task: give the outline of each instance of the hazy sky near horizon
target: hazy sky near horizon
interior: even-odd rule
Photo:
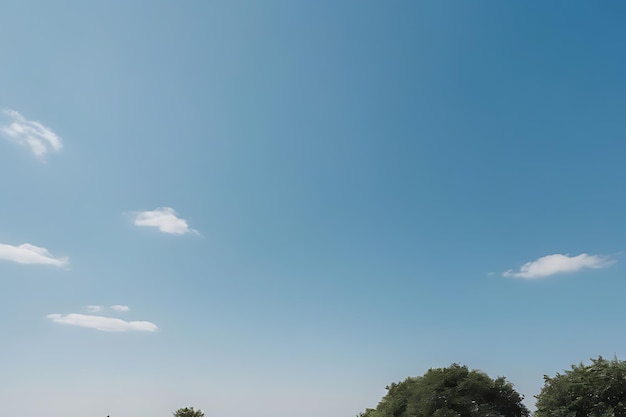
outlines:
[[[374,1],[106,1],[8,1],[0,6],[0,280],[0,402],[3,414],[27,417],[165,417],[178,407],[195,406],[211,417],[320,417],[352,416],[379,402],[386,384],[456,362],[509,378],[532,406],[543,377],[598,355],[626,357],[624,325],[625,266],[626,92],[626,5],[622,2]]]

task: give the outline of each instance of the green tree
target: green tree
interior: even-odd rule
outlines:
[[[580,364],[573,366],[562,374],[558,373],[553,377],[544,376],[544,386],[537,398],[537,406],[536,417],[585,417],[589,416],[626,417],[626,362],[620,361],[616,358],[610,361],[600,357],[591,360],[591,365]]]
[[[180,408],[173,413],[173,417],[204,417],[204,413],[200,410],[196,410],[195,411],[193,407],[187,407],[183,408]]]
[[[393,383],[385,389],[389,390],[375,409],[368,409],[358,416],[362,417],[529,417],[529,411],[522,403],[523,397],[515,391],[512,384],[502,377],[492,379],[484,373],[476,370],[470,370],[465,366],[454,364],[446,368],[431,369],[421,377],[411,377],[399,383]]]

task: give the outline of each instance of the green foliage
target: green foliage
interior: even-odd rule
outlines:
[[[196,410],[195,411],[193,407],[187,407],[183,408],[180,408],[173,413],[173,417],[204,417],[204,413],[200,410]]]
[[[552,378],[544,375],[544,386],[540,394],[536,396],[537,400],[537,406],[536,417],[626,417],[626,362],[615,359],[610,361],[601,357],[592,360],[591,365],[574,365],[562,374],[558,373]]]
[[[430,369],[424,376],[409,378],[399,383],[393,383],[387,387],[388,392],[375,409],[368,409],[358,416],[362,417],[529,417],[529,411],[521,402],[523,397],[514,390],[512,384],[501,377],[494,379],[477,370],[470,370],[465,366],[454,364],[446,368]]]

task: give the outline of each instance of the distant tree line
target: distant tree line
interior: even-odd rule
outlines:
[[[413,377],[386,387],[387,392],[375,409],[367,409],[356,417],[530,417],[530,412],[522,402],[524,397],[514,390],[514,386],[503,377],[492,379],[486,373],[455,364],[445,368],[430,369],[423,376]],[[536,396],[536,411],[533,417],[626,417],[626,362],[617,359],[609,360],[599,357],[591,360],[591,364],[572,365],[571,369],[552,377],[544,376],[544,385],[540,393]]]
[[[375,409],[367,409],[356,417],[530,417],[530,410],[522,403],[524,399],[504,377],[491,378],[486,373],[453,363],[450,367],[429,369],[423,376],[410,377],[399,383],[393,383],[385,388],[389,391],[380,401]],[[552,377],[544,376],[544,385],[539,394],[535,396],[537,409],[533,417],[626,417],[626,362],[617,359],[607,360],[600,356],[587,365],[582,363]],[[175,410],[172,417],[204,417],[204,413],[191,407]]]
[[[195,411],[193,407],[187,407],[183,408],[180,408],[173,413],[173,417],[204,417],[204,413],[200,410],[196,410]]]

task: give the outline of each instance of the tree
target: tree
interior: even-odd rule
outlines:
[[[537,406],[536,417],[584,417],[591,416],[626,417],[626,362],[615,359],[608,361],[600,356],[596,359],[591,359],[592,363],[588,365],[581,364],[572,366],[562,374],[558,373],[553,377],[544,376],[544,386],[537,398]]]
[[[183,408],[180,408],[173,413],[173,417],[204,417],[204,413],[200,410],[196,410],[195,411],[193,407],[187,407]]]
[[[375,409],[368,409],[359,417],[529,417],[529,411],[522,403],[523,397],[515,391],[512,384],[502,377],[492,379],[484,373],[476,370],[470,370],[465,366],[453,364],[446,368],[431,369],[421,377],[411,377],[399,383],[393,383],[385,389],[389,390]]]

